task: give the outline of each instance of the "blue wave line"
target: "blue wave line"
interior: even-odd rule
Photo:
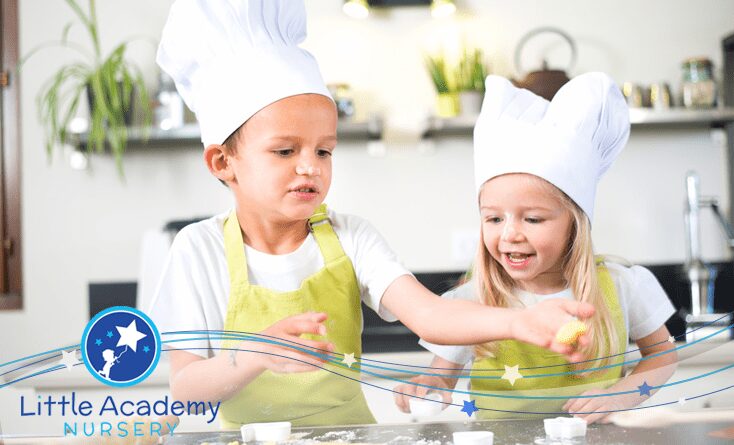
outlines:
[[[606,397],[615,395],[626,394],[627,392],[593,395],[565,396],[561,397],[519,396],[511,397],[454,390],[451,390],[408,382],[382,375],[365,371],[369,374],[404,383],[408,383],[433,389],[437,389],[459,394],[476,395],[483,397],[534,399],[560,399]],[[610,413],[645,409],[679,403],[676,401],[653,405],[616,410],[581,412],[539,412],[504,410],[488,408],[477,408],[479,410],[508,413],[543,415],[562,414],[579,414]],[[415,396],[386,388],[338,373],[329,369],[321,368],[323,370],[331,373],[363,384],[394,393],[415,397]],[[724,370],[734,367],[734,363],[714,371],[673,383],[650,388],[652,389],[679,384],[705,377]],[[0,388],[39,375],[65,368],[65,365],[57,365],[51,368],[17,379],[4,385],[0,385]],[[307,364],[305,361],[272,353],[232,348],[219,348],[223,350],[229,350],[253,352],[285,358]],[[685,400],[691,400],[727,390],[734,387],[730,385],[707,393],[685,398]],[[186,348],[190,350],[210,350],[213,348]],[[461,404],[450,403],[446,405],[463,407]],[[74,366],[82,365],[81,361]],[[431,400],[421,397],[417,397],[426,400]],[[638,391],[630,391],[635,394]],[[345,364],[340,364],[346,368]]]
[[[669,350],[636,359],[589,369],[567,371],[562,373],[538,374],[523,376],[523,378],[540,378],[579,374],[628,365],[648,360],[692,346],[719,334],[731,328],[734,324],[731,325],[702,338],[682,345]],[[344,355],[327,351],[327,354],[320,354],[312,352],[314,348],[291,341],[279,339],[281,341],[254,338],[252,332],[245,335],[237,334],[215,335],[211,336],[195,338],[171,340],[166,340],[161,343],[165,343],[211,339],[240,339],[275,344],[275,345],[286,346],[320,358],[325,358],[331,363],[335,363],[328,359],[330,354],[337,355]],[[365,363],[366,366],[371,368],[416,375],[438,376],[445,377],[446,375],[442,374],[419,372],[373,365]],[[501,380],[502,376],[474,376],[474,379]],[[452,378],[472,378],[471,374],[460,373],[449,377]],[[434,369],[429,367],[417,367],[421,369]],[[298,345],[300,346],[291,346],[282,342]],[[413,366],[405,365],[399,365],[409,368]],[[505,370],[491,370],[496,372]],[[278,337],[264,336],[271,338],[276,338]],[[360,363],[362,363],[361,356]],[[484,371],[480,369],[478,371]]]
[[[624,391],[620,392],[595,395],[557,396],[523,396],[502,394],[473,392],[473,391],[450,390],[446,388],[428,385],[412,382],[362,369],[363,373],[405,384],[443,391],[448,391],[460,394],[471,395],[482,397],[488,397],[518,399],[530,399],[547,400],[577,398],[587,398],[604,397],[629,394],[637,394],[637,390]],[[658,386],[650,386],[651,390],[669,386],[673,386],[712,375],[734,367],[733,363],[717,370],[687,379]],[[249,350],[243,350],[241,351],[256,352],[280,357],[289,358],[278,354]],[[327,359],[326,361],[330,363],[347,369],[351,369],[343,363],[337,362],[333,362]],[[182,348],[179,350],[211,350],[215,348]],[[216,348],[220,350],[241,350],[236,348]],[[329,370],[319,366],[312,365],[323,370]],[[305,362],[298,359],[292,359],[298,361]],[[267,342],[271,342],[268,340],[261,340]]]
[[[4,363],[0,364],[0,368],[15,363],[36,357],[55,352],[59,352],[63,350],[66,350],[70,348],[79,348],[80,344],[77,344],[55,349],[41,353],[36,354],[24,357]]]
[[[520,399],[555,399],[588,398],[605,397],[630,393],[637,393],[637,391],[592,395],[564,396],[514,396],[496,395],[484,393],[477,393],[469,391],[450,390],[446,388],[435,387],[428,385],[418,384],[366,371],[362,371],[368,374],[403,383],[460,394],[484,397],[509,398]],[[477,408],[481,410],[509,413],[549,415],[547,414],[580,414],[609,413],[644,409],[678,403],[678,401],[673,401],[654,405],[616,410],[583,412],[537,412],[505,410],[485,408]],[[415,397],[415,396],[383,387],[344,375],[332,370],[319,367],[320,369],[345,378],[373,387],[394,393]],[[733,364],[709,373],[704,374],[700,376],[656,387],[651,387],[651,389],[675,385],[707,376],[734,367]],[[734,385],[705,394],[686,398],[688,400],[723,391],[734,387]],[[289,359],[303,363],[308,362],[272,353],[263,353],[265,354]],[[221,350],[232,350],[239,351],[256,352],[260,353],[260,351],[243,350],[235,348],[218,348]],[[186,348],[186,350],[210,350],[213,348]],[[464,407],[462,405],[451,403],[446,405]],[[431,400],[436,403],[444,403],[438,402]]]

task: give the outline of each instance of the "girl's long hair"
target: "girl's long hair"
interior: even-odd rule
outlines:
[[[619,336],[598,281],[596,263],[592,246],[591,229],[589,219],[576,203],[559,189],[542,179],[533,176],[572,214],[573,223],[568,242],[568,247],[562,266],[563,276],[576,300],[591,303],[596,310],[593,316],[586,322],[589,327],[590,344],[580,350],[590,360],[585,363],[573,365],[575,370],[580,370],[601,367],[611,363],[611,356],[619,353]],[[491,255],[484,244],[483,233],[480,226],[480,242],[472,276],[476,281],[480,302],[488,306],[505,307],[518,307],[519,301],[513,292],[515,285],[514,281]],[[475,346],[477,358],[491,356],[497,349],[497,342],[491,342]],[[583,374],[573,374],[579,377]]]

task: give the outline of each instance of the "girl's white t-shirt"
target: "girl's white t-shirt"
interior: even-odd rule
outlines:
[[[607,261],[605,264],[611,275],[619,300],[629,338],[634,341],[650,334],[662,326],[676,310],[655,277],[648,269],[640,266],[633,266],[629,267],[616,263]],[[473,346],[457,346],[437,345],[421,340],[419,344],[439,357],[457,364],[465,364],[473,359]],[[516,289],[515,293],[524,307],[528,307],[547,299],[558,298],[574,300],[573,294],[569,288],[557,293],[542,295]],[[468,300],[477,301],[476,287],[475,280],[471,281],[443,294],[442,298]]]
[[[224,247],[223,224],[230,211],[184,227],[176,236],[171,246],[161,277],[148,313],[161,333],[168,332],[198,330],[223,330],[229,296],[230,282]],[[380,303],[385,290],[397,278],[410,273],[399,261],[384,239],[370,223],[360,217],[336,213],[329,210],[330,221],[346,255],[351,259],[357,279],[362,301],[387,321],[397,320]],[[293,252],[282,255],[270,255],[244,245],[250,283],[281,292],[297,290],[304,279],[319,271],[325,264],[313,234],[309,233],[304,242]],[[221,343],[213,338],[171,344],[172,347],[186,348],[190,352],[206,358],[216,354]]]

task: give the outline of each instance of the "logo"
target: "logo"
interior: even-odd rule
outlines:
[[[81,342],[81,349],[83,361],[89,372],[98,380],[110,386],[123,387],[135,385],[149,376],[155,368],[159,360],[161,342],[159,332],[150,318],[142,312],[131,307],[115,306],[99,313],[86,325]]]

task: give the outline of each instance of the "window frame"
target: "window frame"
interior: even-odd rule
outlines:
[[[18,0],[0,0],[0,28],[2,32],[0,38],[0,73],[7,78],[7,85],[0,86],[0,257],[0,310],[15,309],[22,309],[22,279],[21,224],[21,192],[20,125],[19,84],[17,75],[18,51]]]

